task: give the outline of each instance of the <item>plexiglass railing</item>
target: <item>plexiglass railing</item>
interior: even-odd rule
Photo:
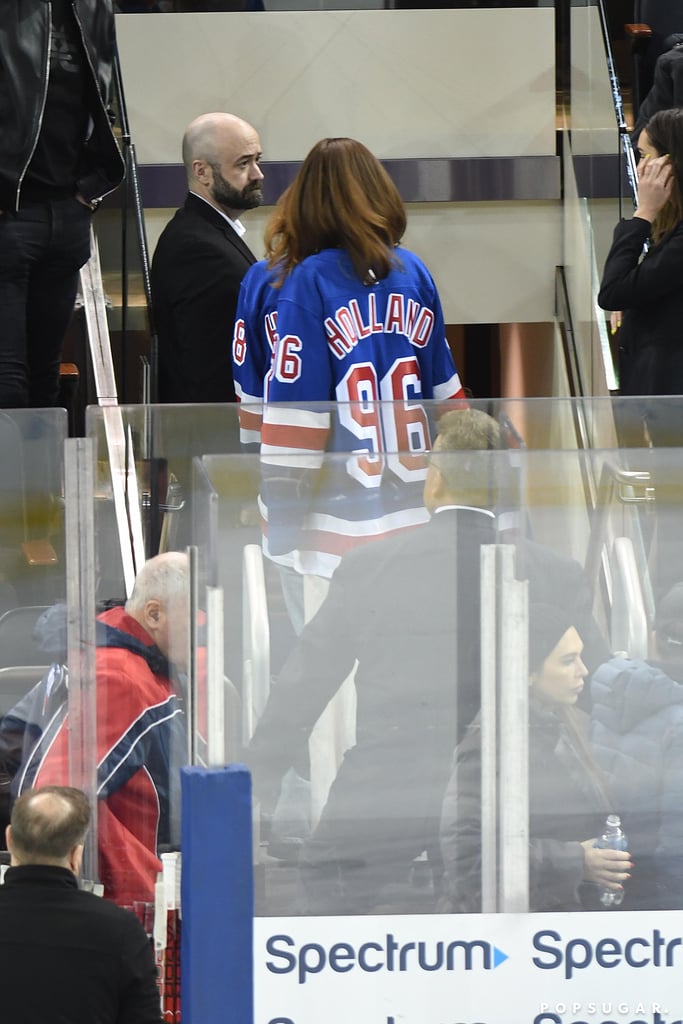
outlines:
[[[486,402],[481,409],[455,410],[456,417],[490,416],[486,448],[474,450],[324,452],[313,474],[309,458],[268,461],[240,450],[238,408],[121,408],[123,424],[134,448],[149,442],[164,506],[151,506],[148,462],[134,461],[146,538],[156,518],[158,534],[192,556],[194,596],[182,634],[191,638],[187,665],[170,675],[178,729],[168,736],[167,786],[134,819],[137,842],[163,811],[158,853],[178,844],[177,770],[182,764],[244,760],[252,768],[255,800],[256,970],[281,980],[258,995],[273,1020],[275,994],[287,993],[292,951],[300,943],[346,942],[385,942],[376,954],[398,957],[415,928],[426,942],[447,942],[442,930],[468,941],[501,913],[499,948],[507,953],[512,929],[541,928],[536,913],[575,912],[605,930],[591,845],[611,810],[620,813],[635,865],[625,883],[623,911],[658,913],[677,908],[676,865],[657,846],[671,730],[664,726],[648,772],[615,771],[611,753],[645,727],[652,709],[640,699],[657,684],[665,708],[678,690],[676,606],[662,619],[662,595],[683,578],[683,549],[680,538],[682,448],[648,446],[643,425],[660,411],[658,402],[599,399],[582,402],[581,417],[594,446],[576,449],[577,402],[554,400]],[[53,488],[68,512],[69,532],[69,585],[23,590],[25,570],[8,560],[3,578],[16,586],[17,598],[53,606],[67,593],[68,649],[45,651],[46,662],[92,652],[93,620],[78,618],[93,594],[95,610],[125,601],[126,586],[117,546],[103,409],[92,408],[76,485],[58,471]],[[113,863],[126,906],[135,902],[139,875],[126,866],[127,844],[101,841],[113,829],[119,843],[123,795],[102,782],[102,758],[91,766],[100,817],[99,874],[108,886]],[[96,694],[96,738],[124,712],[130,681],[101,680],[82,679],[72,720],[87,719],[88,699]],[[14,427],[13,444],[27,465],[42,444],[46,457],[65,429],[56,423],[47,436],[35,418]],[[45,507],[35,488],[17,484],[6,509]],[[620,448],[614,423],[641,428],[642,444]],[[449,978],[448,954],[436,944],[420,956]],[[362,409],[364,420],[405,415],[404,403]],[[640,920],[627,913],[609,921],[614,943]],[[421,408],[432,431],[444,429],[443,408],[429,403]],[[462,986],[465,1007],[482,993],[468,975]],[[317,976],[309,950],[300,964],[303,984]],[[644,690],[628,683],[633,665],[650,680]],[[610,724],[614,701],[622,701],[622,726]],[[67,459],[48,458],[51,473],[74,457],[67,441]],[[15,511],[7,525],[23,527],[24,512]],[[330,418],[361,411],[329,407]],[[582,926],[563,916],[562,930]]]

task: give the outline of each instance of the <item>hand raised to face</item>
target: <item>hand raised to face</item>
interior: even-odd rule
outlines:
[[[639,163],[638,172],[638,207],[635,215],[652,221],[670,199],[673,193],[674,181],[673,170],[669,156],[652,156],[644,155]]]

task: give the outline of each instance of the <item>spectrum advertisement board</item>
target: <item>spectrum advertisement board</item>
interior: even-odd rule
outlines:
[[[254,925],[255,1024],[537,1024],[683,1024],[683,911],[538,914],[287,918],[255,918]]]

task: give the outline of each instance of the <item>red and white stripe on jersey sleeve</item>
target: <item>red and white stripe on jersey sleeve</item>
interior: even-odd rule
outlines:
[[[441,401],[459,399],[466,400],[465,392],[460,380],[457,370],[446,382],[434,385],[434,399]]]
[[[236,380],[235,387],[236,397],[239,404],[238,415],[240,430],[240,441],[242,445],[260,445],[261,437],[263,410],[263,398],[250,395],[244,391]]]
[[[262,429],[261,457],[263,462],[270,462],[281,465],[288,455],[297,456],[293,464],[300,468],[317,468],[322,464],[330,427],[330,412],[315,412],[305,409],[267,404],[264,409]]]

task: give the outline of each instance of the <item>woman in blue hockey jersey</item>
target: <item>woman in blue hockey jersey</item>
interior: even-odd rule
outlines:
[[[422,399],[456,400],[464,395],[446,338],[440,299],[430,272],[417,256],[399,244],[406,227],[406,210],[396,187],[378,159],[360,142],[347,138],[325,138],[311,149],[294,181],[281,198],[265,234],[277,310],[277,338],[264,410],[261,450],[267,505],[281,510],[289,504],[283,465],[301,466],[302,455],[310,471],[322,465],[324,451],[354,453],[353,459],[328,464],[323,488],[317,479],[315,500],[298,472],[290,485],[298,514],[306,507],[305,520],[283,516],[277,524],[269,517],[269,546],[273,553],[298,549],[301,571],[329,578],[343,552],[363,539],[381,537],[425,519],[420,492],[427,468],[421,454],[430,447],[430,428]],[[335,413],[310,407],[311,403],[336,402]],[[270,403],[298,403],[297,408],[274,409]],[[274,490],[268,479],[268,466],[275,468]]]
[[[266,554],[281,565],[283,591],[292,622],[297,632],[314,613],[343,554],[359,544],[392,535],[428,520],[421,493],[427,469],[424,453],[431,447],[430,416],[424,400],[462,399],[463,391],[445,334],[444,319],[436,285],[422,260],[399,244],[406,227],[406,211],[397,189],[379,160],[360,142],[347,138],[326,138],[315,144],[277,206],[265,232],[267,263],[254,266],[243,280],[233,348],[236,387],[241,399],[242,440],[251,442],[261,427],[261,498]],[[353,693],[342,692],[312,736],[311,761],[314,811],[323,806],[328,786],[354,731]],[[262,425],[247,404],[263,390],[265,400]]]

